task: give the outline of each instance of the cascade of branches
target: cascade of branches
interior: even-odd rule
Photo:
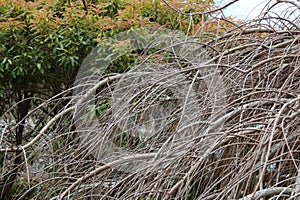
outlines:
[[[14,170],[12,160],[15,151],[21,151],[23,163],[19,166],[20,188],[15,195],[15,199],[107,199],[294,199],[300,196],[300,118],[300,48],[299,5],[293,1],[279,1],[275,4],[283,3],[291,6],[280,17],[273,13],[271,4],[256,18],[250,21],[234,24],[234,28],[219,36],[209,36],[200,29],[194,39],[173,38],[169,45],[162,50],[143,52],[143,59],[127,72],[120,74],[103,74],[99,71],[97,78],[89,77],[87,81],[76,85],[68,90],[48,100],[31,99],[41,103],[31,110],[24,120],[28,137],[28,141],[21,146],[11,146],[11,139],[17,125],[6,123],[1,134],[2,178]],[[55,116],[46,115],[42,110],[50,108],[58,108]],[[2,115],[3,119],[9,118],[14,107]],[[80,91],[73,96],[66,96],[71,91]],[[10,184],[2,181],[1,185]]]

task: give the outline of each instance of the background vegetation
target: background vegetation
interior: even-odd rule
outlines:
[[[0,103],[1,125],[0,148],[1,182],[0,187],[1,199],[78,199],[82,198],[109,199],[273,199],[293,199],[300,195],[299,147],[299,4],[295,1],[279,1],[266,7],[256,19],[244,22],[221,18],[220,8],[215,7],[213,1],[150,1],[120,0],[98,1],[56,0],[44,1],[0,0]],[[145,53],[133,50],[114,61],[100,73],[102,78],[93,83],[97,90],[92,99],[96,102],[99,140],[91,139],[84,141],[81,135],[86,134],[76,127],[77,120],[74,116],[78,98],[88,106],[90,101],[83,96],[73,96],[75,90],[83,86],[74,84],[79,68],[94,47],[109,49],[107,58],[120,48],[109,43],[109,38],[122,32],[142,28],[179,30],[193,38],[194,47],[201,49],[183,58],[178,52],[157,52],[155,48]],[[139,122],[146,124],[152,121],[148,117],[152,107],[166,101],[158,100],[174,82],[196,88],[196,100],[190,102],[188,98],[168,94],[172,100],[163,105],[172,111],[159,129],[155,129],[151,136],[134,136],[118,129],[124,122],[129,123],[132,119],[122,118],[113,118],[111,112],[137,112]],[[134,72],[130,67],[143,61],[146,67],[161,69],[163,73],[151,72],[156,84],[147,79],[142,82],[143,90],[139,89],[140,84],[132,84],[128,93],[136,97],[119,98],[121,105],[112,103],[115,94],[123,89],[117,84],[123,74]],[[103,159],[86,147],[87,143],[96,149],[108,142],[141,156],[124,155],[116,160]],[[142,158],[154,159],[145,166],[133,172],[122,168],[125,164]],[[271,13],[276,4],[286,4],[291,6],[280,16]],[[167,149],[182,138],[177,135],[188,132],[188,136],[174,149]],[[217,73],[221,80],[212,78],[212,82],[202,82],[213,73]],[[213,102],[219,102],[220,95],[227,102],[217,109]],[[190,78],[186,80],[178,80],[177,74]],[[180,38],[179,43],[189,45],[189,41]],[[215,86],[214,90],[207,84],[213,82]],[[175,104],[178,99],[185,104]],[[164,154],[156,155],[157,149]],[[138,121],[133,121],[133,130]],[[208,69],[204,75],[202,68]],[[188,113],[189,118],[181,117]],[[94,134],[92,130],[84,130]]]

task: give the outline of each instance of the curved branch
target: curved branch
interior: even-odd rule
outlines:
[[[185,13],[183,12],[171,5],[165,0],[162,1],[173,10],[176,12],[181,14],[184,15],[188,16],[201,15],[209,14],[222,10],[227,7],[233,4],[238,1],[240,0],[233,0],[230,2],[220,7],[206,11],[202,12],[189,13]]]
[[[76,181],[63,192],[58,198],[58,200],[61,200],[70,192],[83,181],[84,181],[104,171],[109,169],[114,166],[124,163],[134,160],[145,159],[149,158],[153,158],[156,154],[157,153],[148,153],[146,154],[141,154],[130,156],[105,164],[105,165],[98,168],[97,168],[84,176],[83,176]]]
[[[246,200],[259,199],[259,198],[271,196],[276,195],[282,193],[287,194],[291,194],[294,190],[294,189],[286,187],[272,187],[274,188],[269,188],[261,190],[260,190],[255,193],[250,194],[244,197],[239,199],[240,200]]]

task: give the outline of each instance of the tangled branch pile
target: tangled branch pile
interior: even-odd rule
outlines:
[[[23,188],[17,198],[21,199],[29,196],[33,199],[45,198],[50,199],[83,199],[87,198],[102,199],[259,199],[293,199],[300,196],[300,133],[300,45],[299,18],[294,17],[299,11],[297,7],[290,7],[290,14],[283,18],[267,14],[272,11],[267,11],[254,20],[236,25],[233,29],[221,36],[201,42],[201,34],[198,39],[186,40],[170,36],[170,44],[164,39],[168,46],[162,50],[151,45],[151,50],[156,49],[155,53],[144,52],[146,58],[125,74],[98,75],[99,80],[92,77],[73,88],[77,93],[73,97],[53,98],[40,105],[28,115],[28,119],[37,117],[44,106],[54,105],[69,98],[71,103],[67,105],[54,117],[44,116],[45,122],[34,138],[20,148],[9,146],[9,134],[2,134],[2,147],[7,161],[11,155],[10,151],[21,150],[24,157],[22,178],[29,186]],[[3,168],[7,171],[12,170],[12,163],[7,162]]]

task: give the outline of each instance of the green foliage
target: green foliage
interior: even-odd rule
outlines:
[[[12,11],[5,16],[9,17],[18,16],[18,19],[23,16],[17,23],[9,22],[0,26],[0,39],[2,42],[0,48],[0,77],[6,79],[1,79],[0,86],[3,91],[6,82],[16,87],[24,86],[26,90],[30,89],[30,92],[35,93],[48,86],[55,88],[66,88],[71,85],[77,70],[84,58],[96,44],[97,33],[88,26],[86,21],[82,19],[72,19],[67,23],[61,23],[46,18],[38,18],[41,16],[36,16],[34,11],[30,12],[24,8],[20,8],[21,5],[15,4],[4,5],[0,9],[6,11],[10,6]],[[53,91],[55,93],[61,90]]]
[[[3,41],[0,45],[0,77],[2,77],[0,84],[0,97],[4,95],[5,86],[10,85],[23,85],[33,93],[38,93],[38,90],[45,88],[56,88],[50,93],[56,93],[60,90],[70,86],[82,61],[92,48],[103,38],[107,38],[112,36],[131,27],[164,25],[171,28],[178,28],[183,29],[188,26],[189,19],[180,15],[172,10],[165,4],[159,1],[127,1],[123,0],[91,1],[85,3],[94,3],[94,6],[88,6],[88,12],[85,11],[81,1],[57,1],[33,2],[27,3],[23,1],[17,1],[12,0],[0,4],[0,40]],[[105,73],[116,72],[123,72],[127,70],[128,65],[133,63],[137,58],[137,53],[134,52],[115,61]],[[192,8],[188,4],[184,10],[191,9],[198,11],[198,7]],[[202,1],[198,4],[205,4],[209,5],[213,2]],[[177,2],[170,2],[176,6]]]
[[[103,16],[108,16],[112,18],[117,14],[119,9],[123,8],[124,4],[125,3],[119,0],[110,0],[107,4],[107,5],[102,8],[106,11],[104,12],[102,12],[98,15]]]

